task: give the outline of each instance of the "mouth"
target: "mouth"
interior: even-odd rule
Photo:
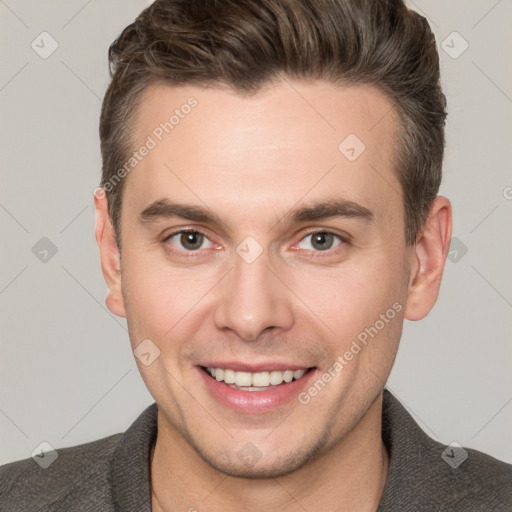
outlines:
[[[207,390],[212,398],[222,405],[239,412],[252,413],[259,413],[271,411],[290,403],[297,402],[298,395],[308,384],[317,372],[316,367],[274,368],[256,368],[263,371],[248,372],[246,368],[229,368],[214,365],[210,366],[198,366],[199,371]]]
[[[218,382],[222,382],[233,389],[252,392],[259,392],[269,390],[281,385],[300,380],[309,371],[314,368],[295,370],[288,369],[286,370],[277,370],[258,372],[237,371],[230,369],[207,367],[201,367],[204,371]]]

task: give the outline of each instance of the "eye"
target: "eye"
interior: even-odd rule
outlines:
[[[183,230],[171,234],[165,238],[164,242],[170,242],[174,246],[181,250],[189,252],[197,251],[201,249],[205,249],[213,247],[215,245],[204,234],[198,231],[190,230]]]
[[[324,231],[317,231],[319,232],[314,232],[307,235],[299,242],[298,247],[302,249],[318,251],[326,251],[332,248],[341,245],[344,241],[340,236],[330,232]]]

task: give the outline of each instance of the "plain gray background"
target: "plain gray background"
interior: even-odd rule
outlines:
[[[0,373],[0,464],[27,457],[44,440],[56,448],[83,443],[125,430],[152,399],[138,373],[130,347],[125,321],[110,314],[103,303],[106,295],[94,233],[93,189],[99,184],[101,166],[97,130],[101,100],[107,84],[107,48],[114,38],[149,2],[141,0],[74,0],[70,1],[0,0],[0,30],[3,53],[0,69],[1,149],[0,223],[2,239],[0,285],[1,336]],[[449,105],[443,193],[451,199],[454,209],[454,239],[438,303],[427,319],[417,323],[406,322],[399,354],[388,385],[428,434],[446,444],[453,441],[488,452],[501,460],[512,462],[511,428],[512,424],[512,274],[511,197],[512,71],[511,0],[417,0],[408,4],[428,18],[438,40],[442,63],[443,82]],[[54,45],[47,32],[59,46],[50,56],[40,57]],[[49,250],[46,262],[36,257],[41,248]],[[48,241],[39,241],[46,236],[58,251],[53,255]]]

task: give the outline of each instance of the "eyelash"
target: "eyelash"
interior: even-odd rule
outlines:
[[[348,236],[343,236],[331,231],[318,229],[304,234],[294,246],[299,244],[309,236],[317,234],[327,234],[332,235],[340,241],[340,243],[332,248],[323,251],[317,250],[306,250],[315,254],[315,257],[322,257],[323,254],[329,256],[339,251],[341,247],[345,246],[349,241]],[[163,243],[168,247],[173,244],[167,244],[168,241],[177,235],[181,235],[185,233],[195,233],[200,234],[206,238],[210,243],[214,243],[210,239],[204,232],[198,229],[193,229],[181,229],[171,233],[164,238]],[[193,250],[180,250],[173,247],[170,251],[186,257],[195,257],[202,251],[201,249]]]

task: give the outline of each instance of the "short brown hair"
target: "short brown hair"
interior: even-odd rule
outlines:
[[[171,85],[226,86],[241,94],[253,94],[282,74],[293,78],[322,79],[338,84],[370,84],[380,89],[393,102],[401,122],[400,138],[396,150],[396,171],[402,187],[405,216],[405,237],[408,244],[414,244],[437,194],[441,179],[446,111],[446,100],[440,85],[439,60],[434,36],[425,18],[405,6],[402,0],[157,0],[137,17],[135,22],[126,27],[109,49],[109,60],[112,79],[103,101],[100,124],[100,134],[103,165],[101,185],[105,186],[128,159],[132,145],[130,129],[142,95],[148,86],[159,81]],[[116,186],[106,190],[111,221],[120,247],[120,214],[124,179]]]

